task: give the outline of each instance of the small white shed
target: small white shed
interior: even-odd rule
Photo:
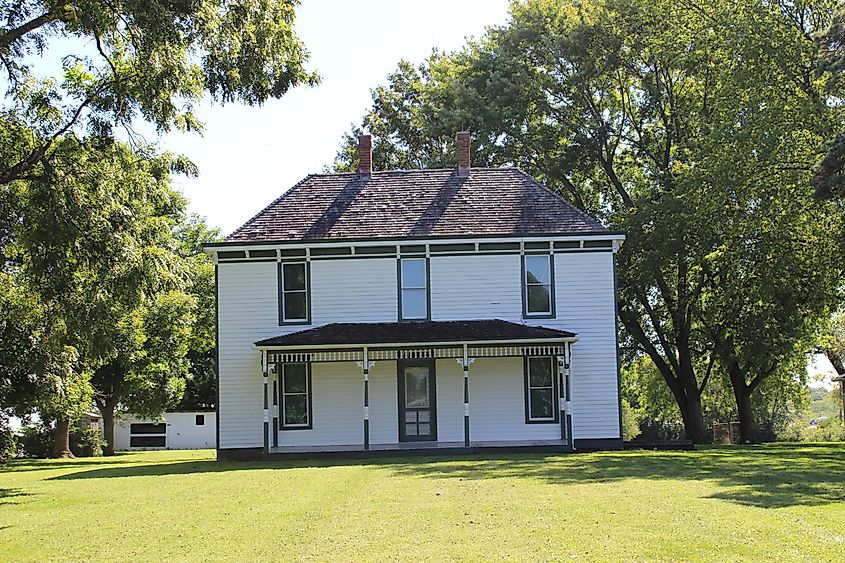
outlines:
[[[115,450],[179,449],[197,449],[216,448],[217,442],[216,412],[212,411],[195,412],[166,412],[159,420],[141,419],[131,416],[125,416],[115,423]]]

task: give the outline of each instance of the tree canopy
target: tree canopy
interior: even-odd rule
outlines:
[[[701,398],[715,371],[731,369],[739,408],[747,413],[748,398],[762,381],[782,369],[788,379],[794,359],[805,354],[824,319],[840,299],[837,283],[843,267],[836,206],[813,198],[813,168],[830,138],[842,128],[842,117],[829,102],[830,71],[819,71],[815,35],[830,25],[833,2],[771,3],[757,0],[688,2],[623,0],[525,0],[511,4],[511,20],[453,54],[436,53],[418,67],[403,61],[386,86],[374,89],[372,109],[345,140],[337,159],[338,168],[354,167],[353,136],[360,128],[370,129],[386,156],[374,154],[375,164],[425,166],[454,162],[450,137],[456,129],[469,128],[474,136],[473,165],[518,165],[556,190],[574,204],[628,234],[618,257],[619,308],[624,344],[631,356],[646,355],[661,375],[679,407],[687,435],[696,442],[708,440]],[[753,417],[742,417],[745,437],[753,434]]]
[[[194,375],[202,393],[213,375],[212,308],[213,268],[198,246],[217,235],[199,219],[185,216],[186,200],[171,187],[171,175],[198,173],[187,157],[161,152],[135,132],[141,122],[160,132],[168,130],[199,131],[203,128],[195,108],[204,97],[219,103],[261,104],[299,85],[315,85],[320,77],[305,68],[309,54],[293,29],[297,0],[53,2],[49,0],[0,1],[0,65],[5,96],[0,108],[0,292],[0,334],[0,405],[21,411],[36,408],[57,426],[54,455],[67,455],[68,424],[95,401],[109,420],[118,408],[153,416],[181,400],[188,378]]]

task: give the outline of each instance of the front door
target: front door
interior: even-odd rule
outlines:
[[[399,421],[399,433],[400,441],[436,441],[436,405],[434,360],[429,360],[398,361]]]

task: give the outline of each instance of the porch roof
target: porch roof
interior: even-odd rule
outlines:
[[[411,344],[416,345],[479,342],[495,343],[521,341],[575,340],[577,335],[572,332],[538,326],[530,326],[497,319],[485,320],[402,322],[368,323],[332,323],[319,327],[257,341],[255,345],[260,348],[324,346],[379,345]]]

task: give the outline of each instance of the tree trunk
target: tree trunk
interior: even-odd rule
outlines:
[[[57,458],[71,458],[75,457],[70,450],[69,441],[69,435],[71,422],[69,418],[58,419],[56,426],[53,445],[52,457]]]
[[[682,409],[682,415],[684,418],[685,429],[688,439],[698,444],[707,443],[710,441],[706,424],[704,418],[700,394],[696,393],[686,395],[686,404],[684,409]]]
[[[754,416],[751,404],[751,394],[747,387],[743,387],[738,392],[734,391],[737,403],[739,421],[740,425],[740,442],[744,444],[748,444],[756,441],[756,432]]]
[[[729,374],[737,406],[738,416],[740,427],[740,443],[744,444],[748,444],[756,441],[756,427],[752,408],[751,399],[752,389],[747,385],[744,373],[735,360],[727,362],[727,370]]]
[[[106,401],[105,403],[97,403],[98,408],[102,416],[103,427],[106,444],[103,450],[103,454],[107,457],[115,454],[114,415],[116,406],[114,402],[110,401]]]
[[[681,413],[686,435],[688,439],[695,443],[706,443],[710,440],[704,419],[700,393],[692,361],[684,361],[677,371],[664,356],[660,354],[640,325],[636,316],[626,314],[623,304],[620,308],[620,318],[623,324],[633,338],[640,343],[663,377],[672,392]],[[691,355],[687,350],[686,357],[690,359]]]

